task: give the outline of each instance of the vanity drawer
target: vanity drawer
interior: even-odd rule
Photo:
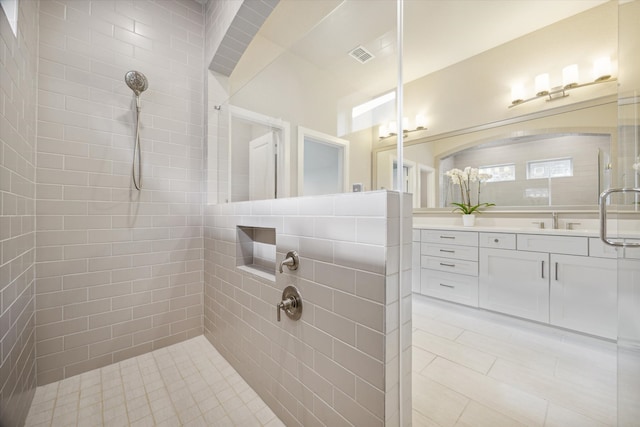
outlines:
[[[421,267],[445,272],[476,276],[478,275],[478,263],[479,262],[455,259],[448,259],[423,255],[421,258]]]
[[[421,286],[420,293],[433,297],[471,306],[478,307],[478,281],[477,277],[449,273],[428,269],[422,269],[421,274]]]
[[[481,232],[479,235],[479,246],[486,248],[509,249],[516,249],[516,235],[511,233],[489,233]]]
[[[469,246],[478,246],[478,233],[475,232],[444,230],[422,230],[422,242],[451,244]]]
[[[605,244],[598,238],[589,238],[589,256],[593,257],[608,258],[617,258],[617,253],[616,248]]]
[[[432,243],[421,243],[421,254],[437,257],[458,259],[472,261],[478,261],[478,251],[477,247],[469,246],[451,245]]]
[[[588,256],[589,244],[587,237],[559,236],[528,234],[517,234],[517,250],[537,252],[545,252],[561,254]]]

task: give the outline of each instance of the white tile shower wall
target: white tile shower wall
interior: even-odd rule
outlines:
[[[397,315],[400,308],[397,299],[399,234],[391,229],[399,223],[398,194],[383,192],[376,192],[262,201],[208,206],[205,211],[205,335],[288,426],[374,426],[393,425],[397,416],[398,386]],[[276,282],[236,269],[236,229],[238,225],[276,228],[277,261],[281,261],[289,250],[299,251],[300,263],[298,270],[276,273]],[[303,313],[300,321],[294,322],[283,315],[282,321],[277,323],[275,309],[285,286],[292,284],[299,288],[303,299]],[[404,307],[405,350],[410,349],[410,298],[406,298]],[[408,262],[403,263],[403,270],[410,271],[411,221],[410,208],[405,221]],[[410,398],[410,381],[404,395]],[[409,279],[405,283],[410,295]]]
[[[113,363],[202,333],[203,302],[202,219],[204,103],[204,8],[193,0],[49,0],[41,2],[40,27],[38,138],[36,268],[36,347],[38,384],[44,384]],[[131,175],[135,122],[135,102],[133,93],[124,82],[124,73],[133,68],[147,75],[149,87],[141,96],[142,192],[132,189]]]
[[[0,345],[0,426],[18,426],[23,424],[35,391],[35,313],[34,309],[35,241],[35,166],[38,41],[38,2],[22,1],[18,3],[18,35],[14,36],[4,12],[0,11]]]
[[[205,17],[206,21],[205,32],[205,66],[208,68],[212,62],[215,52],[223,40],[233,20],[237,14],[244,0],[209,0],[205,6]]]
[[[387,330],[385,369],[386,374],[385,381],[386,398],[385,403],[385,427],[411,426],[412,400],[411,396],[412,386],[412,369],[411,348],[412,326],[411,315],[412,311],[411,270],[412,248],[412,195],[408,194],[403,196],[403,212],[402,231],[399,226],[400,220],[398,193],[389,193],[396,199],[395,203],[389,203],[387,207],[387,213],[389,221],[387,232],[387,272],[386,299],[387,308],[385,319]],[[400,424],[399,403],[402,398],[403,412],[402,424]],[[398,298],[398,286],[402,281],[401,294],[401,304]],[[402,383],[399,382],[400,369],[399,364],[402,359]],[[397,350],[402,346],[401,359]],[[401,241],[403,249],[402,254],[400,250]],[[402,387],[402,395],[399,389],[400,383]],[[401,268],[403,274],[398,274]],[[402,241],[399,233],[402,232]]]

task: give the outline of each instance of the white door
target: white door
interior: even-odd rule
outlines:
[[[271,199],[275,198],[275,175],[276,171],[275,167],[276,161],[274,140],[272,133],[269,133],[250,141],[249,161],[250,165],[249,174],[249,200],[258,200]]]
[[[542,322],[549,322],[549,289],[548,266],[549,254],[543,253],[480,248],[479,305],[484,308]]]
[[[393,182],[393,189],[399,191],[410,193],[416,195],[415,174],[415,162],[410,161],[406,159],[403,160],[403,171],[402,176],[403,178],[402,187],[398,186],[398,182],[397,181],[398,177],[397,175],[398,163],[397,159],[393,159],[392,172],[391,182]],[[415,197],[414,200],[414,207],[419,207],[415,205]]]

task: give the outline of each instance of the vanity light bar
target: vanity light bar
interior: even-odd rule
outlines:
[[[529,98],[524,99],[524,88],[522,84],[516,84],[512,86],[511,97],[513,103],[507,107],[512,108],[518,105],[540,98],[547,97],[546,102],[570,96],[568,91],[579,88],[607,82],[612,82],[618,80],[611,77],[611,63],[609,57],[603,57],[595,60],[593,71],[594,81],[588,83],[578,84],[578,66],[574,63],[563,68],[562,73],[563,81],[562,86],[551,88],[549,86],[549,73],[544,73],[535,77],[535,88],[536,94]]]
[[[509,109],[514,107],[533,100],[545,97],[547,102],[562,98],[569,96],[568,91],[575,89],[594,85],[609,82],[613,82],[618,80],[615,78],[607,78],[609,79],[600,80],[592,82],[580,84],[574,84],[570,86],[564,87],[564,86],[553,88],[549,91],[545,93],[537,94],[534,96],[527,99],[514,99],[511,105],[508,106]]]
[[[402,132],[405,136],[409,134],[414,132],[427,130],[426,123],[426,118],[423,114],[418,114],[415,119],[415,123],[416,127],[413,129],[409,129],[409,119],[405,117],[402,124]],[[396,121],[392,121],[380,125],[378,130],[379,136],[379,141],[393,136],[397,136],[398,132],[398,127]]]

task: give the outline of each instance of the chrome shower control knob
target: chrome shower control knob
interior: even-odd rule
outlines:
[[[279,267],[279,271],[282,275],[283,271],[283,266],[287,266],[290,270],[297,270],[299,263],[299,257],[296,251],[289,251],[286,255],[285,259],[280,263]]]
[[[282,295],[282,301],[276,305],[277,313],[277,322],[281,321],[281,311],[284,311],[289,318],[293,320],[297,320],[301,317],[302,309],[302,300],[299,292],[295,287],[290,285],[285,288]]]

